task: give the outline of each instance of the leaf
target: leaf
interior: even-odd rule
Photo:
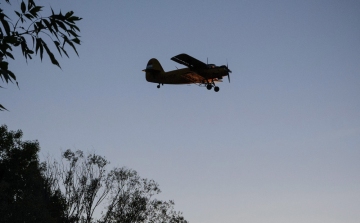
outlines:
[[[0,104],[0,111],[4,111],[4,110],[8,111],[5,107]]]
[[[32,40],[32,44],[34,48],[35,39],[35,36],[31,36]]]
[[[5,44],[6,43],[15,44],[19,41],[18,40],[15,36],[6,36],[4,39]]]
[[[73,11],[70,11],[66,13],[65,16],[67,18],[71,17],[74,13]]]
[[[33,8],[35,5],[34,1],[32,0],[28,0],[28,8],[29,10]]]
[[[83,19],[82,18],[75,16],[71,16],[73,17],[69,17],[67,20],[72,23],[74,23],[74,21],[78,21]]]
[[[40,55],[42,61],[43,53],[43,45],[41,43],[40,48]]]
[[[0,61],[0,66],[1,70],[3,70],[7,71],[8,69],[8,62],[4,61],[2,61],[1,63]]]
[[[62,54],[60,48],[60,43],[57,41],[53,41],[60,55],[62,56]]]
[[[36,38],[35,51],[37,55],[39,48],[40,50],[40,58],[42,61],[42,55],[43,57],[42,53],[43,55],[41,48],[42,50],[42,46],[41,39],[40,38]]]
[[[42,41],[42,43],[50,59],[53,64],[59,66],[57,67],[61,68],[59,63],[58,62],[51,51],[50,51],[48,47],[44,41]]]
[[[75,43],[80,45],[80,40],[77,38],[72,39],[73,43],[74,41]]]
[[[38,26],[39,31],[43,29],[44,28],[45,28],[43,24],[40,22],[36,22],[37,28]]]
[[[60,47],[64,54],[69,58],[69,56],[66,51],[63,47]]]
[[[63,22],[56,20],[56,24],[61,28],[64,30],[68,30],[67,29],[64,24]]]
[[[1,64],[4,62],[1,62],[0,67],[1,67],[0,71],[0,75],[1,79],[7,83],[10,81],[11,82],[16,81],[16,77],[14,73],[7,69],[7,64]],[[6,69],[3,69],[2,66],[6,66]]]
[[[2,17],[1,22],[4,28],[7,35],[10,36],[10,27],[7,21],[3,18]]]
[[[31,20],[35,17],[31,14],[27,13],[23,15],[30,20]]]
[[[77,51],[76,48],[72,42],[65,36],[64,37],[64,45],[65,43],[65,42],[69,44],[74,50],[79,57],[79,55]]]
[[[80,29],[76,26],[74,25],[70,28],[75,29],[79,32],[80,32]]]
[[[25,57],[26,59],[27,57],[27,53],[28,47],[26,41],[24,37],[21,37],[21,42],[20,40],[21,45],[21,49],[23,54]]]
[[[1,47],[1,51],[6,52],[8,51],[8,48],[11,52],[12,50],[9,44],[8,44],[4,41]]]
[[[56,22],[56,20],[52,19],[50,19],[50,23],[52,27],[53,27],[56,32],[59,32]],[[54,34],[56,35],[55,32]]]
[[[26,6],[23,0],[21,4],[21,9],[22,13],[25,13],[26,9]]]
[[[41,12],[42,6],[36,6],[29,11],[34,17],[35,17],[39,16],[37,14],[40,10]]]
[[[9,70],[7,70],[9,76],[15,81],[16,81],[16,77],[14,73]],[[12,81],[11,80],[11,82],[12,82]]]
[[[21,15],[19,12],[15,11],[15,12],[20,19]]]
[[[5,55],[8,57],[12,58],[14,61],[14,58],[12,54],[8,52],[5,52]]]
[[[79,37],[79,35],[75,32],[72,30],[67,30],[67,32],[71,34],[71,35],[75,37]]]
[[[40,20],[43,21],[45,25],[49,30],[51,33],[55,33],[54,32],[52,28],[51,25],[48,20],[44,19]]]

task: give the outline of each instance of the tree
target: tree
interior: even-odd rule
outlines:
[[[31,59],[33,55],[39,55],[42,61],[44,52],[48,55],[52,63],[60,68],[60,64],[56,58],[48,45],[49,42],[53,43],[61,57],[64,53],[68,58],[69,56],[65,48],[66,45],[70,46],[75,52],[78,55],[75,44],[80,44],[79,34],[80,30],[76,24],[82,18],[75,16],[73,11],[69,11],[63,15],[61,12],[55,14],[51,7],[51,15],[44,17],[39,13],[42,11],[43,6],[36,5],[34,0],[28,0],[27,4],[22,0],[20,4],[20,10],[16,10],[14,11],[16,19],[12,20],[9,14],[6,14],[1,7],[0,10],[0,76],[3,82],[10,83],[15,83],[18,85],[15,74],[9,69],[9,64],[8,59],[15,59],[12,53],[12,49],[16,47],[20,47],[23,55],[26,60]],[[4,106],[0,104],[0,111],[7,110]],[[7,4],[10,4],[10,0],[5,0]],[[29,44],[30,40],[33,44]]]
[[[47,161],[46,176],[52,184],[52,190],[61,190],[64,198],[65,196],[67,210],[65,215],[69,222],[96,222],[100,223],[105,222],[137,223],[142,222],[150,222],[187,223],[180,212],[174,211],[174,201],[161,201],[153,197],[161,192],[158,185],[155,181],[142,178],[133,170],[124,167],[120,168],[115,168],[107,172],[106,168],[109,163],[105,158],[95,154],[90,154],[85,157],[82,151],[76,151],[66,150],[62,155],[62,162],[52,161]],[[106,207],[99,218],[94,219],[94,211],[101,207]]]
[[[43,175],[44,165],[40,164],[38,159],[39,145],[38,141],[22,141],[22,131],[8,131],[6,125],[0,126],[0,222],[64,222],[64,217],[65,203],[59,191],[51,190],[50,184]]]

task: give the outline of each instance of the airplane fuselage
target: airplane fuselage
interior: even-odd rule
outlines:
[[[215,79],[221,80],[223,76],[229,75],[227,71],[221,67],[216,67],[216,68],[198,71],[188,68],[184,68],[166,72],[146,72],[146,80],[149,82],[165,84],[181,84],[204,83],[209,82]]]
[[[189,73],[190,69],[188,68],[182,68],[184,69],[180,69],[166,72],[147,72],[146,75],[146,80],[149,82],[165,84],[187,84],[192,82],[185,78],[186,73]]]

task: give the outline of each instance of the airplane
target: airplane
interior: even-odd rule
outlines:
[[[148,82],[157,83],[157,88],[160,88],[160,85],[169,84],[196,84],[200,86],[205,86],[210,91],[213,87],[215,92],[217,92],[221,89],[214,83],[218,82],[222,82],[222,78],[225,76],[228,76],[228,80],[230,84],[230,75],[231,71],[227,65],[216,66],[215,64],[208,64],[200,61],[188,55],[183,53],[173,57],[170,59],[187,67],[188,68],[184,68],[165,72],[162,67],[158,60],[154,58],[150,59],[146,67],[147,68],[142,71],[146,72],[146,79]]]

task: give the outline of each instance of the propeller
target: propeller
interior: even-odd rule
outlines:
[[[230,84],[230,73],[232,72],[228,67],[228,61],[226,66],[228,73],[228,78]]]

